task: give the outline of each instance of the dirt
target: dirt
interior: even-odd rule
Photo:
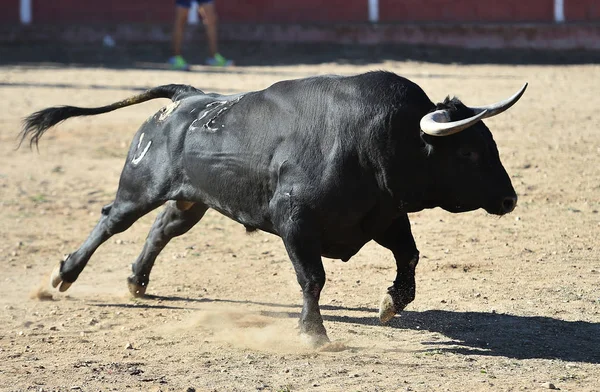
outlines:
[[[295,64],[269,65],[243,65],[222,71],[195,66],[192,73],[172,72],[156,67],[74,65],[67,63],[4,63],[0,68],[0,141],[0,272],[0,391],[132,390],[149,391],[516,391],[525,390],[600,391],[600,153],[598,64],[555,65],[440,63],[379,57],[371,63],[366,51],[361,62],[334,61],[330,53],[320,61],[317,53],[296,54]],[[114,237],[98,250],[81,276],[65,294],[49,288],[47,277],[63,256],[79,247],[98,219],[102,206],[112,201],[129,144],[140,123],[168,102],[159,100],[94,117],[69,120],[50,131],[40,142],[39,151],[15,148],[21,118],[34,111],[57,104],[105,105],[157,84],[185,82],[207,91],[230,93],[263,88],[279,80],[328,73],[351,74],[383,68],[417,81],[434,101],[453,93],[472,105],[492,103],[513,94],[526,80],[531,84],[521,102],[504,114],[487,121],[520,199],[516,211],[500,219],[480,211],[456,215],[436,209],[410,215],[421,259],[417,269],[417,298],[385,327],[377,321],[378,302],[396,274],[391,252],[370,243],[347,263],[324,259],[328,279],[320,301],[331,344],[315,350],[303,344],[295,328],[301,304],[300,290],[280,239],[265,233],[246,234],[243,227],[212,211],[189,233],[172,241],[155,264],[146,299],[132,299],[125,280],[157,212],[149,214],[124,233]],[[359,59],[362,48],[352,47],[353,54]]]

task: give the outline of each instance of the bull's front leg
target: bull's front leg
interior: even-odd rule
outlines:
[[[393,316],[403,310],[415,297],[415,269],[418,263],[419,255],[414,239],[411,232],[410,224],[407,214],[395,220],[380,236],[374,239],[379,244],[392,251],[395,258],[397,269],[397,274],[392,286],[387,289],[387,293],[383,297],[380,305],[379,316],[381,322],[386,323],[393,318]]]
[[[308,238],[300,234],[290,236],[286,235],[284,238],[284,243],[295,270],[298,282],[301,287],[303,295],[303,305],[299,323],[300,332],[303,338],[312,346],[319,346],[325,343],[329,342],[323,322],[319,306],[320,293],[324,286],[325,282],[325,274],[319,250],[315,245],[316,241]]]

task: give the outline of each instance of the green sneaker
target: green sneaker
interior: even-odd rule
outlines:
[[[170,58],[168,62],[171,65],[171,69],[176,70],[183,70],[188,71],[190,68],[189,64],[186,61],[181,55],[177,55]]]
[[[233,61],[227,59],[220,54],[218,52],[215,56],[206,60],[206,64],[211,66],[222,67],[227,67],[233,65]]]

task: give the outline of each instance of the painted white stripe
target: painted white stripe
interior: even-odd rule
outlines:
[[[195,1],[193,1],[190,7],[188,15],[188,24],[192,24],[193,25],[198,24],[199,20],[198,9],[198,3]]]
[[[565,21],[564,8],[564,0],[554,0],[554,16],[555,22],[560,23]]]
[[[30,24],[32,20],[31,0],[20,0],[20,20],[22,24]]]
[[[139,149],[142,143],[145,133],[142,133],[140,136],[139,141],[137,147],[137,149]]]
[[[375,23],[379,21],[379,4],[378,0],[368,0],[369,17],[369,21],[373,23]]]
[[[149,149],[152,142],[153,141],[149,141],[147,145],[139,157],[135,158],[135,156],[132,160],[132,164],[137,165],[142,159],[145,156]]]

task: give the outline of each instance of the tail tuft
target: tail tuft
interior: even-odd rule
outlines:
[[[78,114],[76,109],[81,109],[71,106],[61,106],[44,109],[33,113],[24,119],[23,124],[23,128],[20,134],[19,148],[25,140],[29,137],[29,143],[31,149],[33,145],[38,146],[39,140],[48,129],[65,120],[68,118]]]

